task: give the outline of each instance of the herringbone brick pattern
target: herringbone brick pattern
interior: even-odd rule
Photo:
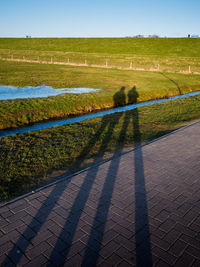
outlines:
[[[0,209],[0,266],[136,266],[200,266],[200,143],[199,139],[200,133],[200,123],[196,123],[147,145],[95,166],[61,182],[48,187],[5,206]]]

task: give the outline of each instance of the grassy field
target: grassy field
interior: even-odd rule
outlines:
[[[53,51],[71,52],[92,53],[124,54],[147,55],[176,56],[199,57],[200,53],[200,38],[33,38],[29,39],[23,38],[0,38],[0,49],[23,50]]]
[[[80,87],[101,88],[102,92],[79,95],[71,94],[67,94],[63,96],[59,96],[46,98],[28,99],[22,99],[5,101],[1,101],[0,108],[0,129],[12,127],[16,127],[43,120],[59,118],[81,114],[102,109],[106,109],[114,106],[114,95],[119,91],[121,87],[125,87],[125,94],[134,86],[136,86],[139,94],[138,102],[167,97],[200,89],[200,76],[192,74],[188,75],[171,73],[145,72],[135,71],[127,71],[111,69],[102,69],[86,67],[77,67],[54,65],[48,65],[29,63],[0,61],[0,84],[13,85],[18,87],[31,86],[36,86],[44,84],[57,88]]]
[[[44,61],[63,62],[71,62],[75,64],[99,65],[104,66],[107,64],[108,66],[124,68],[141,68],[146,70],[153,69],[158,69],[162,71],[175,72],[186,72],[190,70],[192,72],[200,72],[200,38],[117,38],[35,38],[31,39],[19,38],[12,39],[8,38],[0,38],[0,57],[5,58],[14,58]]]
[[[97,38],[41,39],[18,39],[0,38],[0,56],[4,58],[28,58],[34,60],[52,61],[64,62],[73,61],[78,64],[83,64],[87,59],[87,64],[104,65],[106,61],[116,67],[128,68],[131,61],[133,66],[146,69],[159,67],[159,72],[124,70],[114,68],[110,69],[86,66],[70,66],[19,62],[0,60],[0,85],[12,85],[18,87],[46,85],[56,88],[84,87],[103,89],[99,92],[79,95],[73,94],[67,94],[54,97],[29,99],[20,99],[5,101],[0,101],[0,129],[22,126],[45,120],[67,117],[109,108],[116,106],[116,97],[124,87],[125,99],[122,105],[136,102],[135,98],[130,101],[129,93],[134,86],[137,90],[137,103],[154,99],[164,98],[193,91],[200,90],[200,75],[192,73],[186,74],[176,72],[187,71],[189,65],[192,71],[200,72],[200,39],[185,38],[181,39],[155,38]],[[76,170],[83,167],[87,162],[94,163],[125,148],[134,146],[162,135],[189,121],[200,118],[200,96],[145,107],[124,113],[119,113],[90,120],[75,124],[23,134],[5,137],[0,139],[0,195],[2,200],[19,195],[53,179],[48,175],[53,171],[62,169],[69,171]]]
[[[78,169],[84,166],[88,159],[94,163],[106,156],[106,152],[112,152],[129,146],[133,147],[139,143],[158,137],[178,127],[184,123],[200,117],[200,96],[188,98],[145,107],[122,113],[118,113],[90,120],[75,124],[23,134],[5,137],[0,139],[0,145],[1,149],[0,156],[0,194],[2,200],[12,197],[20,195],[20,194],[51,180],[48,175],[52,171],[58,169],[71,170]]]

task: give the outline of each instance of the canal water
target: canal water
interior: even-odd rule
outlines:
[[[11,129],[5,130],[0,130],[0,137],[2,137],[21,133],[25,133],[44,129],[51,128],[57,126],[62,126],[68,124],[72,124],[83,121],[89,119],[100,117],[118,112],[120,112],[132,110],[141,107],[156,104],[175,100],[192,96],[199,95],[200,91],[196,91],[194,92],[189,93],[182,95],[174,96],[166,99],[162,99],[144,102],[133,104],[128,105],[114,108],[98,112],[75,117],[72,118],[60,119],[52,121],[48,121],[34,124],[29,126]]]

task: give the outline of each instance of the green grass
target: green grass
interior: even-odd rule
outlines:
[[[33,38],[29,39],[21,38],[0,38],[0,49],[7,49],[49,51],[75,52],[90,53],[97,53],[120,54],[152,55],[171,56],[184,56],[199,57],[200,53],[200,38],[132,38]]]
[[[67,62],[68,58],[78,64],[84,63],[104,65],[107,59],[109,65],[126,68],[133,62],[133,67],[147,69],[160,67],[161,72],[156,72],[110,69],[47,64],[0,61],[0,84],[18,86],[16,87],[47,85],[55,88],[86,87],[103,89],[100,92],[80,95],[69,94],[54,97],[0,101],[0,129],[23,126],[28,124],[45,120],[72,116],[113,107],[115,103],[114,99],[122,87],[125,87],[126,98],[124,104],[129,102],[127,97],[129,90],[135,86],[138,94],[137,102],[168,97],[193,91],[200,90],[200,75],[176,73],[182,71],[187,71],[190,65],[192,72],[200,72],[200,39],[184,38],[71,38],[36,38],[32,39],[18,38],[0,38],[0,57],[26,59],[50,61]],[[163,135],[189,121],[200,118],[200,96],[197,96],[145,107],[135,110],[94,119],[75,124],[23,134],[5,137],[0,139],[0,195],[2,200],[17,196],[52,180],[49,174],[56,170],[62,169],[69,171],[80,169],[88,163],[93,163],[111,154]]]
[[[181,93],[184,93],[200,89],[200,76],[192,74],[188,75],[170,73],[166,73],[131,71],[127,71],[112,69],[102,69],[86,67],[75,67],[55,65],[46,65],[29,63],[0,61],[0,84],[13,85],[18,87],[29,86],[36,86],[44,84],[56,88],[79,87],[87,87],[104,89],[101,92],[81,95],[69,94],[62,96],[32,99],[22,99],[5,101],[1,101],[0,106],[0,129],[12,127],[16,127],[43,120],[59,118],[76,115],[102,109],[113,107],[114,103],[113,99],[115,94],[119,91],[121,87],[126,87],[126,92],[136,85],[139,95],[138,102],[167,97]]]
[[[57,169],[73,170],[78,169],[84,166],[89,158],[93,163],[105,156],[107,152],[112,152],[128,146],[132,146],[160,136],[178,127],[184,123],[200,117],[200,96],[192,97],[141,108],[135,110],[122,113],[118,113],[100,118],[85,121],[81,123],[59,127],[23,134],[5,137],[0,139],[0,194],[2,200],[17,196],[38,186],[45,182],[51,181],[48,174]]]

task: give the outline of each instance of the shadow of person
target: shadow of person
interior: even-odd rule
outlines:
[[[152,255],[150,233],[149,221],[147,201],[146,185],[144,171],[144,164],[142,146],[141,147],[142,141],[142,135],[140,130],[139,119],[139,113],[137,107],[131,111],[132,115],[133,127],[133,136],[134,146],[137,146],[137,148],[134,152],[134,169],[135,191],[135,233],[136,255],[136,260],[137,266],[146,267],[146,266],[151,267],[152,265]],[[137,103],[138,94],[135,86],[128,92],[128,100],[133,102],[131,103]]]
[[[125,91],[125,87],[121,87],[120,91],[116,92],[114,96],[113,95],[114,105],[115,107],[122,106],[126,104],[126,98]]]
[[[134,86],[130,91],[129,89],[128,96],[128,104],[132,104],[137,103],[137,99],[139,96],[136,89],[136,86]]]

